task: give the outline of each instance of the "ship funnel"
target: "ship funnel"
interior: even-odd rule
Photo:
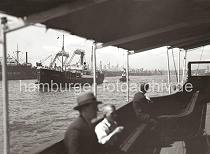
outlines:
[[[84,52],[81,52],[80,58],[80,62],[81,64],[79,65],[83,65],[84,61]]]
[[[28,52],[26,52],[26,64],[28,64]]]
[[[18,50],[18,43],[17,45],[16,58],[17,64],[19,64],[19,53],[22,52]]]

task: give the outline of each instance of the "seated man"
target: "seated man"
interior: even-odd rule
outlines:
[[[96,136],[97,134],[98,141],[100,144],[113,145],[116,143],[117,135],[125,128],[122,126],[118,126],[117,122],[116,121],[116,112],[115,114],[116,109],[114,105],[106,105],[103,110],[105,118],[104,116],[104,118],[101,122],[96,125],[95,130]]]
[[[158,122],[154,119],[151,116],[148,111],[148,107],[150,106],[151,107],[148,103],[148,99],[146,97],[143,92],[138,92],[134,95],[133,104],[133,108],[136,115],[139,121],[150,124],[152,127],[152,128],[156,127],[156,126]]]
[[[134,95],[133,104],[133,109],[135,113],[140,125],[143,123],[147,124],[148,129],[147,134],[146,132],[148,138],[150,138],[152,139],[148,141],[150,142],[146,142],[143,144],[148,145],[152,145],[158,143],[160,139],[160,126],[158,121],[152,117],[152,116],[149,111],[149,106],[150,108],[152,104],[148,104],[148,101],[144,94],[145,93],[139,92]]]

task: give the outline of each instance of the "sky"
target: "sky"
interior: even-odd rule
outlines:
[[[42,61],[48,57],[48,56],[52,55],[49,59],[44,62],[44,65],[49,65],[51,59],[55,54],[61,50],[62,44],[62,35],[66,36],[65,37],[65,51],[72,55],[73,51],[77,49],[81,49],[85,50],[85,57],[86,61],[90,64],[91,55],[92,41],[76,36],[70,34],[61,30],[46,29],[44,25],[40,25],[30,26],[14,32],[8,33],[7,38],[7,46],[8,52],[11,56],[16,57],[15,51],[17,50],[17,44],[19,50],[23,52],[20,53],[20,61],[25,61],[25,52],[28,51],[28,61],[34,65],[41,60]],[[135,54],[129,55],[129,64],[131,68],[142,68],[151,70],[158,69],[167,70],[167,48],[165,47],[155,49]],[[126,66],[126,50],[115,47],[105,47],[97,50],[97,64],[98,66],[101,60],[102,64],[103,65],[110,63],[111,65],[115,65]],[[188,51],[187,56],[187,61],[198,60],[210,60],[210,46],[206,46],[194,50]],[[22,20],[9,16],[9,28],[17,27],[17,26],[22,24]],[[172,57],[172,52],[173,51],[169,50],[170,62],[170,68],[173,69],[174,65]],[[179,49],[174,49],[174,58],[177,66],[178,60],[178,53]],[[181,68],[183,64],[184,51],[181,51]],[[2,43],[0,49],[0,58],[2,55]]]

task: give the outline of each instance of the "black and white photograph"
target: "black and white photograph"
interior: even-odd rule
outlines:
[[[0,0],[0,154],[210,154],[210,0]]]

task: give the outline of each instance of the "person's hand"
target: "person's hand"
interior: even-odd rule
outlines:
[[[123,131],[122,130],[125,128],[123,126],[119,126],[115,129],[115,133],[119,133]]]
[[[152,118],[149,120],[149,125],[151,126],[151,130],[154,130],[156,127],[157,129],[157,127],[159,124],[160,123],[156,120]]]
[[[145,122],[149,120],[150,119],[150,115],[146,113],[142,113],[139,115],[139,119],[142,119],[140,120]]]

